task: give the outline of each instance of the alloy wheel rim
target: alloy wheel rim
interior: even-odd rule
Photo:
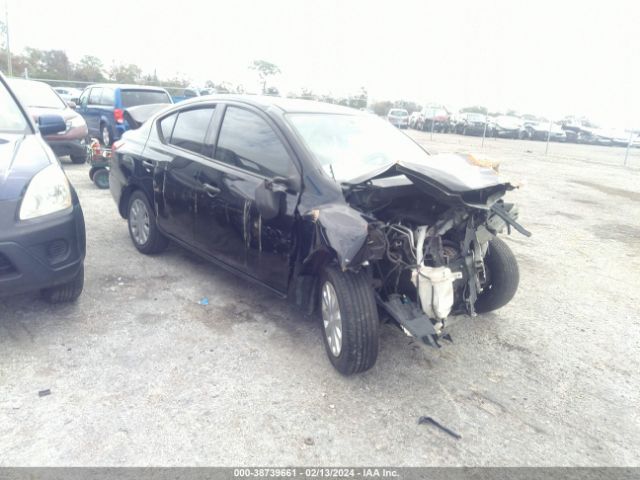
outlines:
[[[331,352],[334,357],[338,357],[342,349],[342,343],[343,329],[340,310],[335,289],[330,282],[325,282],[322,288],[322,313],[325,335]]]
[[[149,237],[149,215],[146,207],[140,199],[135,199],[132,204],[129,217],[130,221],[132,235],[135,241],[139,245],[144,245],[147,241]]]

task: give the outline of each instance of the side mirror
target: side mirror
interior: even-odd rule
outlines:
[[[264,180],[256,189],[255,194],[256,208],[264,220],[271,220],[277,217],[283,212],[285,203],[285,193],[287,189],[286,179],[278,177],[270,180]]]
[[[66,102],[69,107],[73,109],[75,109],[77,106],[76,102],[72,100],[70,100]]]
[[[42,115],[38,117],[38,125],[40,133],[45,136],[65,131],[66,129],[66,123],[62,116],[53,114],[48,114],[46,115]]]

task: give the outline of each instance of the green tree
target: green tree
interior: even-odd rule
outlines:
[[[348,106],[353,108],[362,109],[367,107],[368,99],[368,95],[367,90],[363,87],[361,87],[359,93],[348,98]]]
[[[137,65],[133,64],[123,65],[125,64],[113,64],[109,71],[109,79],[116,82],[121,83],[137,83],[141,80],[142,74],[142,70]]]
[[[52,79],[56,80],[69,79],[72,72],[72,66],[65,52],[61,50],[42,50],[26,46],[24,56],[25,66],[28,70],[29,76],[36,78]]]
[[[276,65],[270,62],[263,60],[254,60],[249,66],[248,68],[257,72],[259,78],[262,85],[262,94],[266,93],[266,85],[268,77],[276,75],[282,72],[280,68]]]
[[[103,82],[105,79],[103,62],[97,57],[89,55],[86,55],[81,58],[79,62],[73,65],[73,70],[74,80],[92,82]]]

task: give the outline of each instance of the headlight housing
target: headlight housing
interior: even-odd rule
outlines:
[[[67,209],[72,207],[71,191],[68,181],[62,169],[57,163],[53,163],[40,171],[31,179],[21,204],[19,215],[20,220],[26,220],[46,215]]]
[[[83,118],[79,115],[77,115],[66,121],[66,131],[68,132],[71,128],[75,128],[85,126],[86,124]],[[63,134],[67,132],[61,132]]]

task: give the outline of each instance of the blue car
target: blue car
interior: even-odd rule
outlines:
[[[76,108],[85,120],[87,124],[89,135],[98,138],[104,146],[111,146],[114,141],[118,140],[129,127],[125,119],[124,110],[131,107],[152,104],[173,104],[171,97],[165,89],[157,87],[130,85],[108,84],[96,84],[87,87],[81,94]]]

